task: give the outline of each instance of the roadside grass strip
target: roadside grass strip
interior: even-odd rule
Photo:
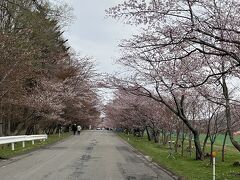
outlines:
[[[15,149],[16,150],[12,151],[11,146],[11,144],[0,145],[0,159],[6,159],[19,155],[27,153],[37,149],[43,147],[47,145],[53,144],[70,136],[72,134],[68,133],[64,133],[60,135],[60,138],[58,134],[48,135],[48,139],[45,141],[36,140],[34,145],[33,146],[31,141],[29,141],[25,142],[25,148],[22,147],[22,142],[15,143]]]
[[[178,176],[188,180],[203,180],[212,179],[212,166],[209,159],[205,159],[204,161],[198,161],[194,160],[194,148],[192,152],[192,158],[187,152],[185,147],[185,153],[182,157],[180,153],[182,148],[179,148],[178,153],[173,154],[174,158],[172,157],[168,157],[170,151],[168,146],[164,146],[159,143],[157,144],[153,142],[149,142],[146,137],[140,138],[142,137],[134,137],[133,135],[129,135],[122,133],[118,135],[135,148],[145,155],[150,156],[154,162],[158,164],[162,167],[172,172]],[[226,146],[225,158],[225,162],[221,162],[221,144],[215,144],[214,149],[218,154],[216,158],[216,180],[240,180],[240,167],[234,167],[233,164],[236,161],[240,161],[240,153],[231,146],[230,145]],[[210,148],[208,144],[206,152],[210,152]]]

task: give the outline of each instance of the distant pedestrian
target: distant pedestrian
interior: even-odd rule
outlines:
[[[77,125],[75,124],[73,124],[72,127],[73,134],[75,135],[77,130]]]
[[[80,135],[81,129],[82,129],[80,125],[78,125],[77,128],[78,135]]]

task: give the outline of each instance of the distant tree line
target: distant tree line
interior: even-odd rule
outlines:
[[[124,90],[120,89],[115,92],[113,100],[108,103],[105,107],[106,121],[110,127],[114,127],[126,133],[129,133],[139,137],[147,136],[148,140],[169,147],[169,142],[173,142],[172,147],[176,153],[180,154],[183,156],[187,155],[192,156],[194,153],[193,134],[181,119],[177,116],[164,105],[150,98],[133,94]],[[203,153],[203,158],[209,158],[211,153],[214,151],[214,146],[218,137],[221,136],[222,140],[221,154],[223,162],[225,160],[226,142],[228,137],[226,120],[224,116],[224,108],[215,105],[204,99],[199,97],[198,99],[190,99],[186,100],[185,109],[186,115],[189,120],[190,125],[202,135],[201,140],[201,149]],[[238,107],[232,107],[233,113],[233,123],[232,125],[234,133],[238,131],[240,127],[240,111]],[[207,148],[208,144],[210,147],[210,152]]]

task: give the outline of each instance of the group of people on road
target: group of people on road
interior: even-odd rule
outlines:
[[[82,129],[80,125],[74,124],[73,123],[72,128],[73,134],[76,135],[76,131],[79,136]]]

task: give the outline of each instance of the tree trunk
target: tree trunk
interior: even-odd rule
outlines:
[[[203,156],[200,143],[199,133],[198,132],[194,132],[194,142],[196,150],[196,160],[203,160]]]
[[[20,123],[18,123],[13,133],[15,135],[21,134],[19,133],[24,130],[25,126],[26,125],[22,122]]]
[[[153,130],[153,134],[154,140],[155,143],[159,143],[159,134],[158,130]]]
[[[162,145],[164,141],[164,131],[162,129],[161,137]]]
[[[146,129],[148,141],[151,141],[151,137],[148,129],[148,126],[145,127]]]
[[[13,121],[14,117],[14,107],[12,104],[10,109],[9,107],[9,117],[10,118],[6,119],[6,125],[7,125],[6,129],[6,133],[7,135],[11,135],[11,121]]]
[[[26,135],[30,135],[33,134],[34,130],[34,125],[32,124],[28,126],[25,132]]]
[[[3,108],[2,101],[1,99],[0,106],[0,136],[3,136]]]
[[[214,142],[211,141],[210,156],[211,154],[210,160],[210,164],[214,163],[213,162],[213,158],[212,156],[213,150],[213,146]]]
[[[194,129],[185,116],[180,116],[180,117],[183,121],[185,124],[189,129],[192,133],[194,137],[194,143],[196,150],[196,160],[203,160],[203,155],[201,147],[199,132],[195,129]]]
[[[182,148],[181,146],[181,155],[184,156],[184,143],[185,139],[182,139],[181,144]]]
[[[181,146],[181,155],[184,156],[184,146],[185,136],[186,138],[185,133],[184,126],[184,122],[182,122],[182,133]]]
[[[167,137],[166,132],[164,132],[163,135],[163,145],[166,145],[168,140],[168,135]]]
[[[200,138],[198,130],[195,129],[185,115],[183,109],[183,107],[184,95],[181,100],[181,107],[180,105],[178,113],[175,112],[176,114],[184,123],[192,133],[194,137],[194,143],[196,151],[196,160],[203,160],[203,155],[201,147]]]
[[[203,150],[202,151],[204,155],[205,153],[206,145],[209,138],[209,131],[208,131],[204,140],[203,145]]]
[[[225,160],[225,148],[226,140],[228,133],[228,131],[226,131],[223,142],[222,149],[222,162],[226,161]]]
[[[228,89],[226,82],[226,77],[224,76],[222,77],[223,83],[222,83],[224,98],[225,96],[225,109],[227,124],[227,128],[230,139],[234,147],[239,151],[240,151],[240,144],[234,139],[232,130],[231,126],[232,126],[231,118],[231,114],[230,101]]]
[[[176,136],[175,149],[175,153],[179,152],[178,151],[178,147],[179,137],[180,132],[177,128]]]
[[[189,136],[189,152],[191,158],[192,152],[192,135],[190,131]]]
[[[172,132],[170,132],[170,138],[169,136],[170,140],[169,144],[170,146],[170,151],[172,154]]]
[[[141,132],[141,136],[143,139],[144,135],[144,130],[139,131]]]

